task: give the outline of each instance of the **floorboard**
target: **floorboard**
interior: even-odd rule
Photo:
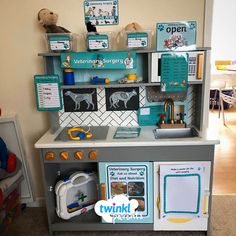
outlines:
[[[223,125],[222,116],[219,120],[218,115],[218,110],[210,111],[209,114],[209,127],[214,127],[218,129],[220,140],[220,144],[215,146],[215,160],[213,180],[213,194],[236,194],[236,108],[232,108],[225,110],[226,126]]]

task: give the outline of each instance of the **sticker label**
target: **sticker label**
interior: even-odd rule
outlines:
[[[55,51],[56,50],[70,50],[70,42],[68,41],[50,41],[50,49]]]
[[[147,47],[148,45],[148,33],[142,32],[144,33],[128,33],[128,48],[134,48]]]
[[[108,49],[109,47],[109,43],[108,36],[106,35],[89,35],[88,38],[88,47],[90,50],[103,49]]]
[[[48,37],[50,49],[55,51],[58,50],[68,50],[72,49],[70,47],[70,36],[68,35],[49,35]]]

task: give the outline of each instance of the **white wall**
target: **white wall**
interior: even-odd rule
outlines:
[[[212,38],[212,63],[213,65],[215,60],[224,59],[236,60],[236,27],[235,23],[236,15],[236,1],[234,0],[214,0],[213,15]]]
[[[34,149],[34,144],[45,131],[49,128],[48,123],[47,114],[36,110],[33,82],[33,75],[43,73],[43,63],[42,59],[36,55],[40,52],[45,52],[44,37],[44,33],[37,21],[37,13],[40,9],[45,7],[58,13],[59,17],[58,24],[76,33],[85,32],[83,8],[83,0],[72,0],[68,1],[62,0],[26,0],[22,1],[16,0],[1,0],[0,9],[0,26],[1,30],[0,43],[0,103],[3,113],[7,113],[14,112],[18,114],[23,134],[26,152],[26,156],[32,176],[33,185],[36,197],[42,197],[43,195],[41,171],[39,161],[39,156],[38,151]],[[98,28],[98,30],[112,30],[117,32],[129,23],[135,21],[144,27],[155,29],[156,23],[161,21],[196,20],[198,25],[197,40],[197,45],[202,47],[203,37],[204,11],[204,0],[168,0],[168,2],[164,0],[120,0],[120,5],[119,9],[120,15],[120,24],[116,26]]]

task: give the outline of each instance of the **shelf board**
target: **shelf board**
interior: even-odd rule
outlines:
[[[120,84],[116,82],[112,82],[109,84],[98,84],[84,83],[80,83],[78,82],[74,84],[76,85],[65,85],[61,84],[61,88],[64,89],[68,89],[85,88],[116,88],[133,87],[138,87],[143,86],[147,87],[154,86],[160,86],[160,82],[152,83],[136,83]],[[190,85],[195,84],[203,84],[203,81],[190,81],[189,83]]]
[[[156,49],[145,50],[147,49],[142,50],[138,49],[140,50],[130,50],[132,51],[136,51],[137,54],[146,53],[153,53],[157,52]],[[60,56],[61,53],[57,52],[59,53],[51,52],[48,52],[44,53],[38,53],[38,56]],[[194,50],[188,50],[191,51],[204,51],[211,50],[211,47],[198,47]],[[165,53],[171,52],[175,53],[176,52],[189,52],[185,50],[186,51],[158,51],[158,53],[163,53],[167,52]],[[94,51],[95,53],[102,52],[117,52],[115,51]],[[91,52],[89,51],[80,51],[83,52]],[[123,51],[130,51],[128,50],[120,50]],[[70,53],[69,51],[68,53]]]
[[[62,90],[63,89],[80,88],[108,88],[131,87],[149,86],[152,86],[152,83],[151,85],[148,83],[134,83],[120,84],[116,82],[112,82],[108,84],[99,84],[83,83],[75,83],[75,85],[61,85]],[[156,85],[161,84],[159,83],[155,83]]]

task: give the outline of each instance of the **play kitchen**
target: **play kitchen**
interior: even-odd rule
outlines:
[[[83,39],[92,41],[86,43],[88,51],[77,51],[69,46],[56,48],[57,44],[61,45],[61,33],[57,40],[57,32],[53,32],[53,46],[49,52],[39,54],[43,59],[45,66],[45,75],[35,75],[35,88],[38,111],[47,111],[50,117],[50,130],[43,135],[34,146],[39,149],[42,169],[50,236],[56,231],[111,231],[115,230],[194,231],[205,231],[209,234],[209,222],[211,211],[212,178],[214,159],[214,146],[218,141],[207,136],[206,127],[208,99],[207,95],[208,81],[206,77],[206,63],[209,59],[209,48],[196,48],[196,21],[157,23],[156,28],[156,50],[151,49],[150,31],[142,29],[137,23],[128,24],[129,28],[135,27],[136,31],[124,30],[118,36],[124,39],[125,47],[120,50],[109,49],[109,37],[96,33],[90,34],[94,26],[93,21],[96,17],[85,16],[89,36]],[[107,24],[118,24],[117,1],[112,1],[114,17]],[[93,9],[93,1],[86,1],[89,5],[85,5],[85,13]],[[62,33],[70,41],[76,38],[69,33]],[[101,17],[97,17],[96,25],[103,24]]]

